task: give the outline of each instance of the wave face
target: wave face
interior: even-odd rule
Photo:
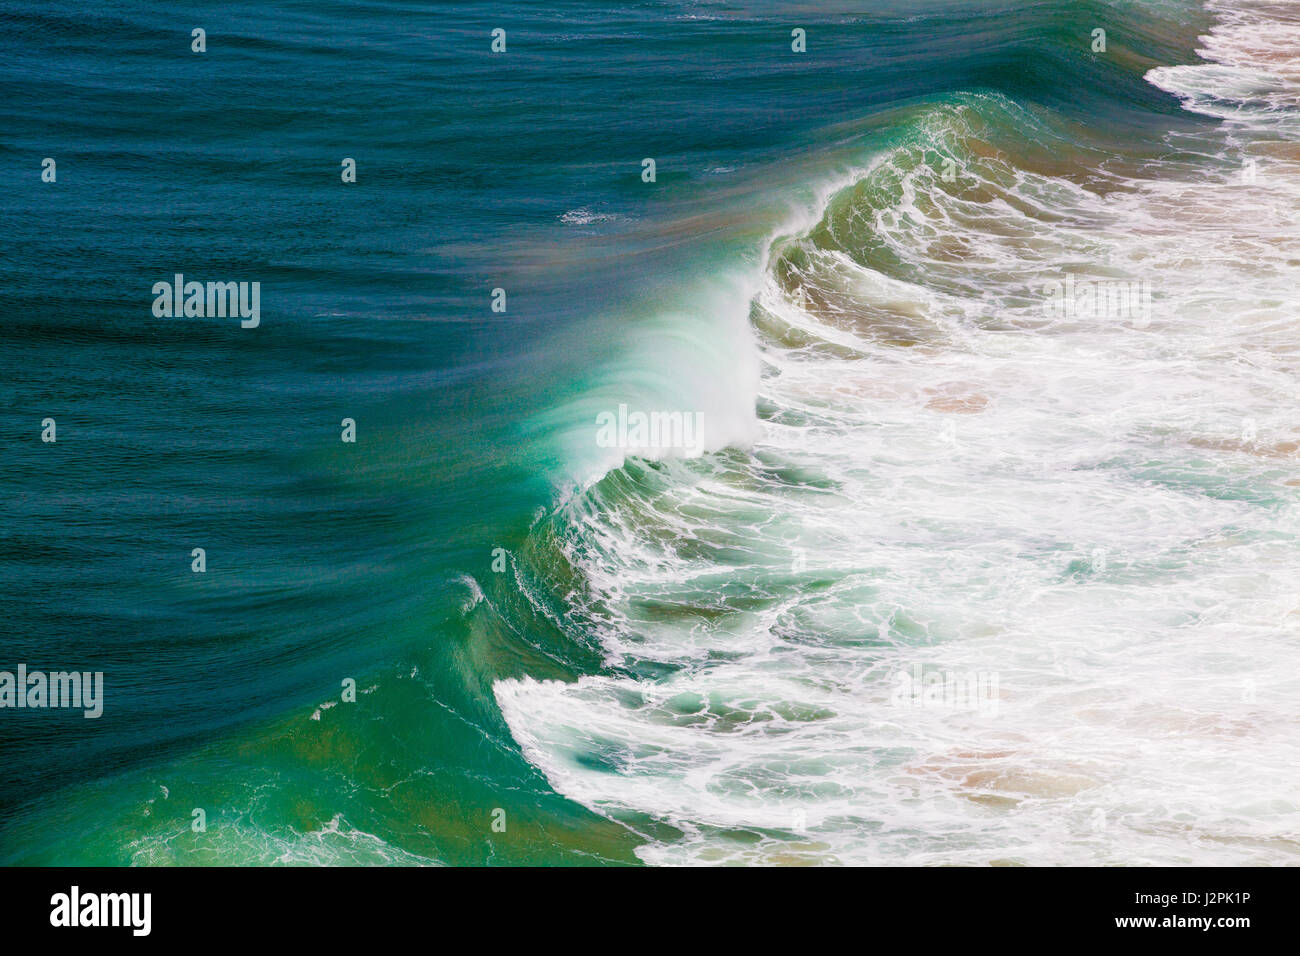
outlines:
[[[10,664],[106,671],[104,719],[9,713],[0,723],[0,864],[1296,863],[1300,756],[1294,650],[1300,622],[1297,313],[1300,199],[1296,4],[1179,0],[847,0],[775,5],[744,0],[520,4],[360,0],[204,10],[208,54],[187,54],[189,24],[140,0],[91,16],[70,0],[11,0],[0,42],[2,153],[23,170],[58,156],[58,188],[24,173],[0,193],[8,257],[0,258],[0,404],[5,408],[0,569]],[[149,288],[175,274],[263,282],[261,328],[151,320]],[[655,445],[598,426],[625,413],[679,414],[693,429]],[[58,418],[58,445],[35,443],[33,422]],[[207,547],[206,574],[189,574],[190,548]],[[357,183],[337,179],[343,156],[357,159]],[[343,417],[357,421],[357,444],[338,441]],[[508,53],[490,53],[495,27],[508,31]]]
[[[563,501],[533,527],[538,561],[568,575],[566,626],[598,639],[606,666],[577,680],[502,679],[493,689],[516,741],[557,791],[644,837],[637,856],[650,863],[1061,864],[1283,864],[1297,861],[1299,725],[1293,651],[1300,632],[1300,423],[1294,414],[1300,393],[1300,141],[1300,5],[1212,3],[1215,24],[1201,42],[1202,63],[1151,68],[1146,81],[1221,124],[1176,129],[1120,153],[1078,118],[992,91],[953,94],[911,109],[889,140],[818,208],[813,225],[772,239],[748,313],[761,364],[755,440],[690,460],[629,460]],[[1134,289],[1132,308],[1053,307],[1051,291]]]

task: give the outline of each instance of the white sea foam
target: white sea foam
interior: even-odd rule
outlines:
[[[582,226],[601,223],[622,221],[622,217],[615,213],[594,211],[589,207],[581,207],[565,212],[559,219],[567,225],[573,225]]]
[[[970,166],[976,191],[943,190],[936,169],[900,148],[862,176],[887,203],[833,199],[826,224],[839,245],[805,239],[778,245],[754,303],[763,356],[759,436],[745,449],[629,469],[565,503],[563,550],[587,583],[573,610],[600,633],[610,669],[574,683],[502,680],[495,693],[516,740],[559,792],[648,834],[641,854],[649,862],[1295,864],[1300,853],[1300,682],[1294,664],[1300,632],[1300,160],[1286,113],[1298,89],[1293,5],[1215,5],[1222,24],[1205,42],[1209,64],[1152,71],[1151,81],[1227,124],[1217,137],[1223,162],[1198,172],[1163,170],[1104,195],[1054,176],[1018,169],[1003,156]],[[1061,274],[1150,280],[1155,287],[1150,322],[1045,316],[1035,289]],[[895,676],[917,666],[942,674],[996,673],[997,709],[898,705]],[[935,113],[935,149],[971,135],[960,110]],[[1236,176],[1237,155],[1257,160],[1253,183]]]

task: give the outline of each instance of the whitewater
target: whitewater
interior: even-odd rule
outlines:
[[[704,456],[610,459],[536,519],[525,560],[571,568],[562,629],[596,641],[606,667],[570,682],[511,676],[492,687],[513,739],[556,791],[636,834],[645,863],[1293,865],[1300,856],[1300,682],[1292,665],[1300,632],[1300,315],[1300,4],[1210,3],[1217,24],[1202,40],[1201,63],[1150,70],[1146,81],[1220,123],[1210,135],[1169,134],[1168,158],[1129,160],[1088,145],[1060,118],[987,91],[955,94],[916,113],[898,142],[826,188],[803,222],[771,237],[736,335],[734,381],[754,380],[750,421],[729,423]],[[1150,284],[1149,313],[1114,315],[1044,309],[1044,290],[1065,281]],[[997,706],[978,706],[936,691],[972,675],[991,675]]]

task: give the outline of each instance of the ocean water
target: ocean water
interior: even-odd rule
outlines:
[[[1300,858],[1300,468],[1300,4],[1246,0],[797,2],[703,0],[505,5],[482,2],[119,3],[96,10],[58,0],[9,0],[0,9],[0,319],[0,586],[5,608],[0,669],[103,671],[105,712],[0,710],[0,862],[8,864],[1286,864]],[[174,276],[262,284],[258,328],[228,317],[155,317],[153,287]],[[621,408],[699,422],[690,440],[610,447],[599,424]]]

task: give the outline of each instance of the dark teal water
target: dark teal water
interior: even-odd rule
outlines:
[[[625,400],[707,410],[715,448],[738,447],[755,411],[753,362],[736,342],[750,311],[739,277],[761,270],[767,238],[829,178],[901,144],[933,110],[993,97],[968,135],[1078,183],[1105,167],[1170,158],[1167,132],[1209,125],[1142,77],[1149,68],[1188,61],[1205,16],[1191,6],[1048,2],[494,4],[449,2],[79,4],[9,0],[0,9],[0,240],[0,438],[0,592],[5,600],[0,666],[104,671],[105,716],[7,711],[0,715],[0,859],[7,863],[636,863],[636,848],[679,832],[660,819],[604,816],[558,792],[513,736],[492,689],[498,680],[612,674],[654,679],[656,665],[611,659],[598,621],[573,612],[580,571],[537,518],[611,465],[583,437],[594,412]],[[250,330],[227,318],[154,318],[152,285],[179,272],[192,279],[261,282],[261,326]],[[356,702],[327,707],[348,677],[362,690]],[[1109,26],[1109,55],[1089,51],[1089,30]],[[509,551],[511,573],[493,574],[493,549]],[[808,52],[791,52],[791,28],[807,29]],[[207,30],[207,52],[190,52],[191,28]],[[356,419],[357,443],[340,442],[341,419]],[[194,547],[207,549],[207,573],[190,572]],[[339,181],[343,157],[356,159],[357,182]],[[42,158],[57,160],[57,183],[41,182]],[[489,50],[494,27],[507,30],[507,52]],[[39,440],[45,417],[57,420],[57,443]],[[642,158],[656,159],[656,183],[642,182]],[[492,289],[507,290],[507,311],[491,311]],[[206,810],[207,833],[190,829],[193,808]],[[505,834],[490,827],[497,807],[509,822]]]

